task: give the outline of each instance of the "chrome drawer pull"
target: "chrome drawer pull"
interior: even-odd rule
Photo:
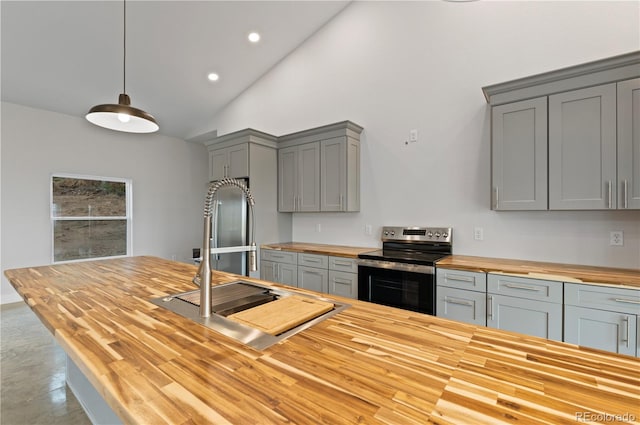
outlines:
[[[487,296],[488,302],[488,320],[493,320],[493,300],[492,296]]]
[[[514,289],[519,289],[533,291],[540,291],[541,288],[538,288],[529,286],[513,284],[505,284],[506,287]]]
[[[617,302],[640,305],[640,301],[638,301],[631,299],[618,298],[614,298],[614,301]]]
[[[445,297],[445,303],[449,303],[454,304],[467,306],[472,307],[473,305],[473,303],[468,301],[458,300],[451,298],[449,298]]]
[[[472,283],[474,282],[474,278],[470,277],[458,276],[445,276],[445,279],[449,280],[467,282]]]
[[[345,279],[335,278],[333,279],[334,283],[345,284],[351,284],[351,281]]]
[[[627,209],[628,207],[628,183],[626,179],[624,180],[623,181],[623,208]]]
[[[320,263],[321,261],[320,259],[312,258],[306,258],[302,261],[307,262],[316,263]]]
[[[629,347],[629,343],[630,327],[630,323],[628,315],[623,318],[623,322],[626,322],[626,327],[625,325],[626,331],[626,337],[621,341],[626,344],[624,346]]]
[[[334,264],[340,266],[344,266],[351,267],[352,263],[351,262],[341,261],[334,261]]]
[[[612,183],[609,179],[609,181],[607,181],[608,202],[608,208],[613,208],[612,195],[613,195],[612,190]]]

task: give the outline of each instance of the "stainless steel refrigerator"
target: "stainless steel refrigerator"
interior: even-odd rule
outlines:
[[[215,219],[212,224],[212,237],[210,241],[211,248],[219,248],[241,246],[247,245],[248,216],[246,198],[243,192],[236,187],[228,186],[220,188],[217,192],[214,215]],[[214,269],[243,275],[247,275],[247,252],[236,252],[234,253],[211,254],[211,264]],[[248,180],[244,179],[244,183],[248,188]]]

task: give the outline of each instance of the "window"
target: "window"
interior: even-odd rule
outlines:
[[[51,179],[51,215],[53,234],[53,262],[60,262],[130,255],[131,249],[131,181],[126,179],[65,175],[53,175]]]

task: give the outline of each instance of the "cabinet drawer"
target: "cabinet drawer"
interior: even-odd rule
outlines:
[[[437,316],[468,323],[479,325],[486,326],[486,294],[479,292],[459,289],[446,287],[438,287],[436,291],[437,299],[437,303],[436,308]]]
[[[585,307],[631,314],[640,315],[640,290],[580,284],[565,283],[565,304],[581,307]]]
[[[436,268],[436,280],[437,286],[443,286],[452,288],[469,290],[481,292],[486,292],[486,282],[487,278],[486,273],[480,272],[473,272],[442,268]]]
[[[358,269],[357,261],[356,259],[341,257],[335,257],[329,256],[329,269],[332,270],[345,272],[352,273],[357,273]]]
[[[319,268],[328,269],[328,257],[324,255],[311,254],[303,253],[298,253],[298,265],[303,266]]]
[[[357,299],[358,274],[352,273],[329,270],[329,278],[328,282],[329,288],[329,293],[341,296]]]
[[[295,252],[277,250],[265,249],[261,249],[261,259],[271,261],[296,265],[297,263],[297,253]]]
[[[512,296],[520,298],[545,301],[555,303],[562,303],[563,297],[563,283],[558,281],[553,281],[537,279],[523,278],[511,276],[494,274],[489,273],[487,279],[488,293]]]

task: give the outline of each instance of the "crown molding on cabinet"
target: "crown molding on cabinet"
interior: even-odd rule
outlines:
[[[219,136],[203,142],[209,149],[214,148],[216,149],[223,148],[239,144],[248,142],[273,148],[278,148],[277,141],[277,137],[270,134],[249,128]]]
[[[356,138],[361,134],[363,127],[348,120],[335,123],[289,134],[278,137],[278,148],[282,148],[312,142],[319,140],[319,134],[323,140],[335,137],[346,136]]]
[[[628,53],[552,71],[488,86],[482,88],[487,103],[493,106],[571,90],[593,86],[640,77],[640,50]]]

